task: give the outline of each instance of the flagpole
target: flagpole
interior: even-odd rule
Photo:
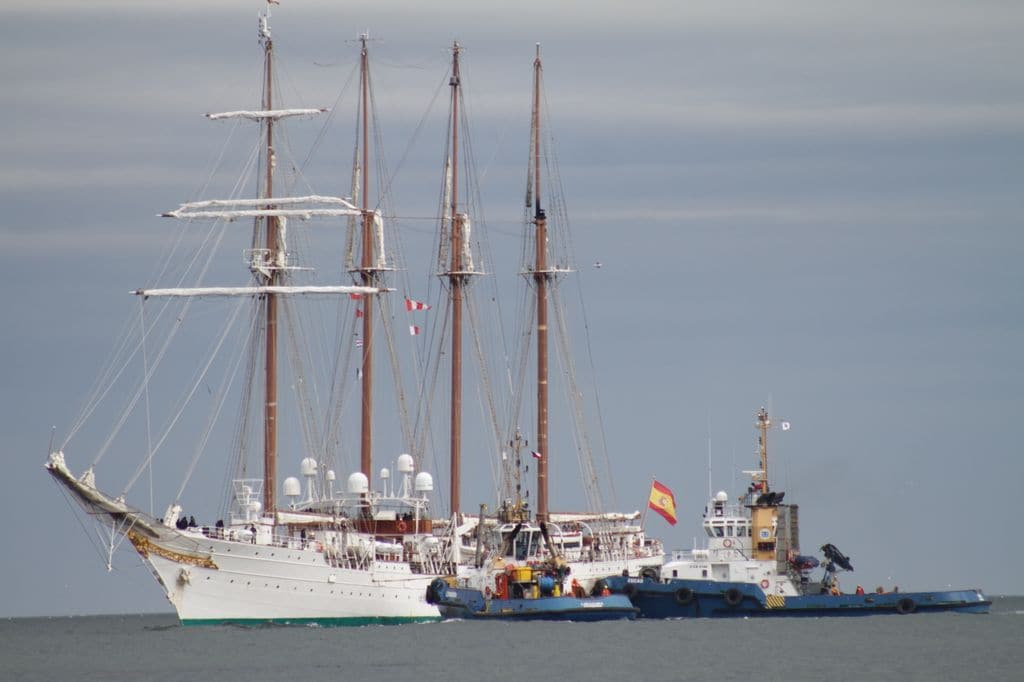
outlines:
[[[640,524],[642,530],[645,527],[646,517],[650,504],[651,490],[653,487],[656,480],[656,476],[652,475],[651,483],[648,489],[647,499],[644,504]]]

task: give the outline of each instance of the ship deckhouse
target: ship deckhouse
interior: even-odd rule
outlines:
[[[705,508],[702,525],[706,538],[705,547],[673,552],[662,571],[662,579],[680,578],[759,583],[766,591],[777,594],[798,594],[793,582],[799,583],[801,576],[791,567],[790,559],[799,552],[798,511],[796,505],[782,504],[786,493],[769,490],[766,433],[772,424],[763,408],[758,414],[756,426],[759,431],[760,468],[746,472],[751,482],[741,496],[732,502],[725,491],[716,492]]]

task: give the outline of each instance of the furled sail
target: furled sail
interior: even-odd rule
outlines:
[[[462,236],[462,260],[463,270],[467,272],[475,272],[471,243],[471,224],[468,214],[461,214]]]
[[[255,121],[264,119],[279,120],[285,118],[297,116],[309,116],[316,115],[330,111],[325,108],[319,108],[315,109],[290,109],[268,110],[244,110],[205,114],[211,120],[218,120],[234,118],[244,118]]]
[[[380,211],[374,211],[373,218],[373,227],[376,246],[376,252],[375,256],[376,262],[377,269],[385,269],[387,266],[387,261],[384,238],[384,228],[382,216]]]
[[[361,211],[346,199],[330,196],[311,195],[299,197],[279,197],[250,199],[208,200],[181,204],[177,209],[160,214],[160,216],[183,219],[207,218],[233,220],[238,218],[267,216],[306,219],[313,217],[331,217],[361,215]]]
[[[146,297],[180,297],[203,296],[250,296],[270,293],[275,294],[373,294],[380,293],[387,290],[373,287],[333,285],[321,286],[266,286],[169,288],[137,289],[130,293]]]

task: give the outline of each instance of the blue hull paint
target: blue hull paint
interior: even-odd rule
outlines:
[[[438,597],[437,605],[445,619],[510,620],[532,621],[536,620],[590,622],[610,620],[634,620],[640,612],[625,595],[579,598],[570,596],[546,597],[531,599],[485,599],[480,590],[447,587]]]
[[[633,604],[640,609],[640,618],[761,617],[843,617],[893,614],[930,613],[944,611],[967,613],[988,613],[991,603],[979,590],[963,590],[852,595],[811,594],[785,597],[783,604],[773,597],[769,599],[759,586],[745,583],[674,579],[666,583],[644,582],[617,576],[605,579],[613,592],[628,594]]]

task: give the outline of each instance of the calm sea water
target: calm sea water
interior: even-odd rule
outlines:
[[[174,615],[140,615],[0,620],[0,680],[202,680],[259,682],[273,680],[345,680],[394,681],[542,679],[631,682],[637,680],[810,680],[1024,680],[1024,597],[996,597],[991,615],[945,614],[824,619],[639,621],[632,623],[478,623],[460,622],[351,628],[282,627],[179,627]]]

